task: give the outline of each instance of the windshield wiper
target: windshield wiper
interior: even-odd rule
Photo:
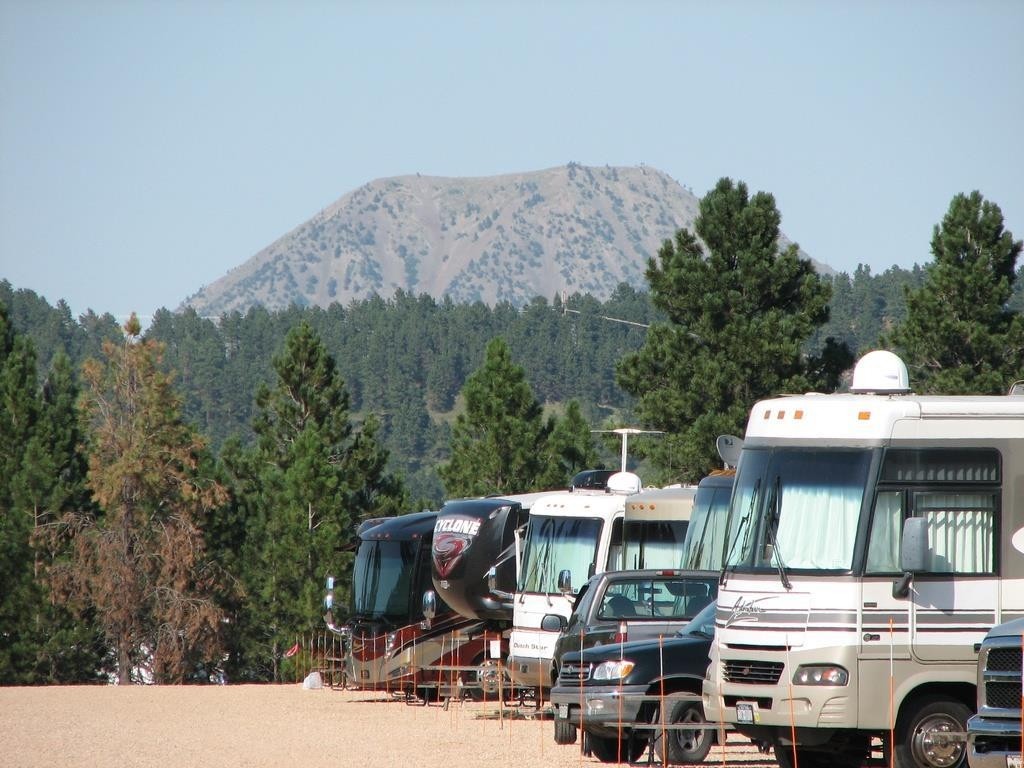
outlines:
[[[739,535],[742,530],[744,535],[741,552],[746,550],[747,542],[749,538],[750,529],[744,530],[753,514],[753,511],[756,505],[760,484],[760,480],[758,480],[753,487],[749,506],[747,512],[740,521],[737,527],[736,534],[732,541],[732,545],[727,553],[720,578],[720,586],[726,586],[728,575],[730,568],[734,569],[735,565],[730,565],[733,554],[736,549],[736,545],[739,541]]]
[[[766,543],[772,550],[769,559],[769,563],[774,560],[781,582],[787,591],[792,589],[778,544],[777,537],[777,530],[780,519],[779,509],[781,505],[779,489],[780,485],[779,477],[776,477],[772,487],[772,491],[767,508],[766,533],[765,537]]]

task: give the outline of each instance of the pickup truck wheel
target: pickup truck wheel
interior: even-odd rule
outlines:
[[[945,733],[966,731],[966,724],[972,713],[962,702],[947,698],[939,698],[926,703],[921,700],[911,703],[906,717],[901,716],[897,723],[895,753],[897,765],[901,768],[960,768],[966,764],[966,742],[947,740]]]
[[[696,727],[692,730],[670,729],[655,731],[655,746],[658,762],[665,764],[688,764],[701,763],[707,756],[715,739],[715,730],[703,727]],[[696,726],[708,726],[702,706],[698,701],[677,701],[670,707],[666,725],[689,724]],[[651,720],[652,725],[660,725],[662,721],[658,711]]]
[[[567,721],[568,720],[554,719],[554,740],[556,744],[563,745],[570,745],[576,743],[577,739],[577,729],[575,725]]]
[[[586,734],[586,742],[594,757],[604,763],[632,763],[637,761],[646,749],[648,743],[636,734],[631,732],[624,732],[622,741],[616,736],[606,737]]]

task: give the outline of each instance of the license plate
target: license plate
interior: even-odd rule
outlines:
[[[1016,754],[1008,754],[1006,757],[1007,768],[1022,768],[1022,755]]]
[[[755,702],[737,702],[736,709],[737,723],[754,724],[759,722],[759,717],[758,704]]]
[[[568,704],[557,704],[557,715],[559,719],[568,719],[569,708]],[[1017,768],[1020,768],[1019,761]]]

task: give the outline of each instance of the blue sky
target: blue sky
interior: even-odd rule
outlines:
[[[930,235],[956,193],[977,190],[1002,208],[1007,225],[1020,240],[1024,231],[1024,1],[906,2],[321,2],[0,0],[0,277],[82,311],[147,314],[179,303],[349,191],[373,179],[418,172],[438,176],[479,176],[543,169],[568,163],[655,166],[702,195],[724,175],[775,195],[786,233],[813,257],[846,272],[865,262],[876,274],[893,265],[928,264]]]

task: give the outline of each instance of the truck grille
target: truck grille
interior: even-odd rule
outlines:
[[[985,706],[991,708],[1019,712],[1022,698],[1022,652],[1019,638],[1000,638],[990,645],[984,646],[981,654],[982,664],[982,681],[984,685]]]
[[[592,672],[592,664],[587,664],[567,663],[562,665],[558,679],[560,684],[569,685],[577,685],[589,680]]]
[[[728,660],[723,663],[724,680],[728,682],[735,683],[767,685],[772,685],[778,682],[784,667],[783,663],[749,660]]]
[[[987,671],[1014,672],[1020,674],[1022,667],[1022,651],[1020,647],[995,647],[989,651],[986,665]]]

